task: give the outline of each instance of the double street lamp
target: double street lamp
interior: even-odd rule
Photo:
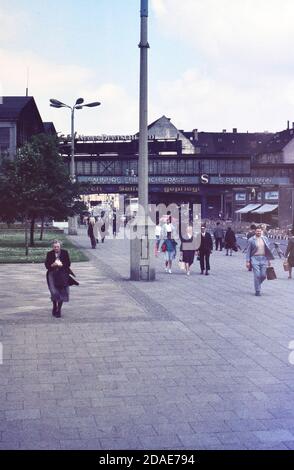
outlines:
[[[78,98],[73,106],[70,106],[56,99],[50,99],[50,106],[56,108],[69,108],[71,111],[71,150],[70,173],[70,178],[73,184],[76,180],[75,167],[75,137],[74,122],[75,110],[79,110],[85,107],[89,107],[90,108],[99,106],[102,103],[98,102],[84,103],[84,98]],[[76,217],[74,217],[69,219],[69,234],[73,235],[77,235],[77,221]]]
[[[78,98],[73,106],[70,106],[58,100],[54,99],[50,99],[50,106],[56,108],[63,108],[63,107],[71,109],[71,152],[70,175],[72,182],[75,182],[75,163],[74,159],[75,151],[75,144],[74,140],[75,136],[74,125],[74,118],[75,110],[79,110],[85,107],[96,107],[100,105],[100,102],[96,102],[88,103],[84,104],[84,98]]]

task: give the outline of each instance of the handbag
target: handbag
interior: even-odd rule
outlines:
[[[167,246],[165,242],[161,245],[161,250],[162,252],[166,252],[167,250]]]
[[[287,259],[286,258],[283,262],[283,265],[284,271],[288,272],[289,270],[289,263]]]
[[[57,288],[63,288],[68,286],[69,284],[69,276],[68,272],[63,269],[57,269],[53,271],[53,276],[54,286]]]
[[[180,259],[178,264],[180,269],[181,270],[185,270],[185,263],[181,260]]]
[[[266,274],[267,280],[275,280],[277,277],[275,272],[274,267],[270,266],[266,268]]]
[[[76,280],[70,275],[69,274],[68,283],[69,286],[76,285],[78,286],[79,284],[80,283]]]

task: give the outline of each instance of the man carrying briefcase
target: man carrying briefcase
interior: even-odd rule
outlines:
[[[249,239],[248,244],[246,256],[246,266],[248,270],[252,266],[254,277],[255,296],[261,296],[261,286],[262,282],[266,279],[267,275],[267,267],[270,266],[270,260],[275,259],[269,247],[269,243],[267,238],[262,234],[262,230],[260,226],[256,226],[255,235]]]

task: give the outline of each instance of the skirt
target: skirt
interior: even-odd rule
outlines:
[[[52,271],[47,274],[47,280],[48,286],[51,296],[51,300],[57,302],[68,302],[69,300],[69,286],[64,287],[60,288],[57,288],[54,284],[53,272]]]
[[[195,251],[193,250],[184,250],[183,252],[183,256],[182,261],[185,263],[189,264],[190,266],[192,265],[194,261]]]

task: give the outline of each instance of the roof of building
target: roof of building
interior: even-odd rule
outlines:
[[[56,135],[57,133],[53,122],[43,122],[44,129],[44,133],[50,135]]]
[[[271,139],[265,143],[260,152],[258,152],[259,154],[264,153],[275,153],[281,151],[294,137],[294,130],[293,128],[291,129],[287,129],[276,133],[272,135]]]
[[[8,119],[17,120],[23,110],[33,99],[34,102],[34,97],[20,96],[4,96],[0,101],[0,119]]]
[[[221,132],[205,132],[196,130],[189,132],[177,129],[166,116],[162,116],[162,117],[152,122],[148,127],[148,131],[156,130],[155,137],[159,138],[163,138],[166,133],[166,138],[174,137],[172,138],[186,138],[195,148],[198,154],[215,155],[246,155],[250,156],[261,152],[266,144],[276,137],[274,133],[265,132],[257,133],[240,133],[235,129],[231,132],[227,132],[224,130]],[[157,135],[161,128],[161,136]],[[170,131],[167,133],[167,128]]]
[[[190,139],[198,150],[199,153],[212,154],[234,154],[243,155],[241,154],[250,155],[260,153],[260,150],[263,149],[264,145],[273,138],[274,134],[265,132],[261,133],[238,133],[236,129],[234,132],[200,132],[196,131],[192,132],[188,132],[182,131],[185,136]]]

